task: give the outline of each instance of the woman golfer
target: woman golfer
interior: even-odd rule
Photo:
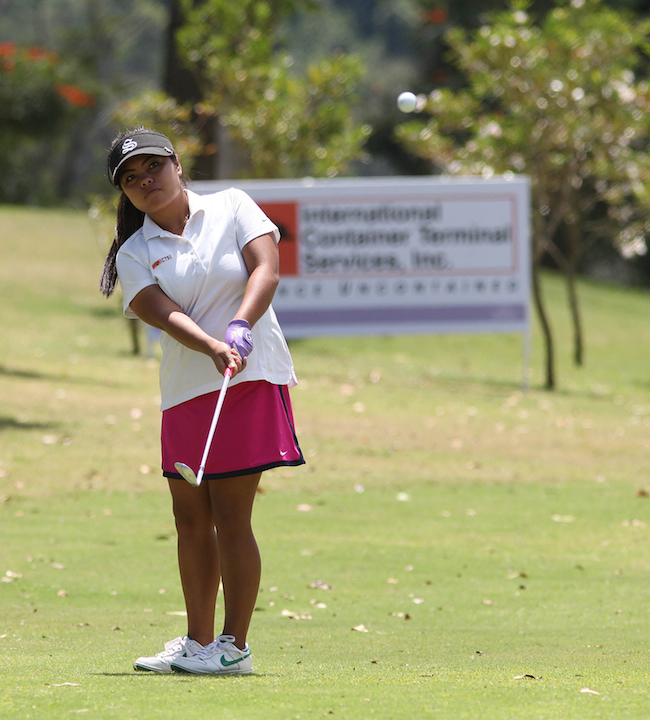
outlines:
[[[171,491],[178,541],[178,561],[188,620],[187,635],[167,642],[162,652],[135,660],[135,670],[169,673],[174,670],[200,674],[252,674],[252,660],[247,635],[260,581],[260,556],[251,527],[252,506],[262,471],[273,467],[305,463],[294,432],[288,387],[297,384],[291,357],[271,304],[279,278],[278,229],[247,194],[234,188],[203,197],[185,189],[181,164],[169,139],[157,132],[141,128],[118,135],[109,153],[107,168],[110,181],[121,191],[114,242],[104,265],[100,290],[109,297],[119,276],[126,315],[163,330],[160,381],[162,404],[162,467]],[[195,469],[199,467],[225,369],[233,373],[200,487],[193,487],[177,473],[174,463],[180,461]],[[215,606],[220,580],[223,584],[225,611],[223,631],[215,640]]]

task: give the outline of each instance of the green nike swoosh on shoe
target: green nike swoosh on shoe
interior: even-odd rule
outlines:
[[[230,661],[225,658],[225,656],[221,656],[221,663],[224,667],[228,667],[236,664],[244,660],[249,657],[250,657],[251,653],[249,650],[248,654],[245,655],[235,660]]]

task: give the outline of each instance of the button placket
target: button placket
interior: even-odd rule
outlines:
[[[191,241],[187,238],[182,238],[185,245],[190,247],[189,254],[192,256],[194,265],[202,265],[201,261]]]

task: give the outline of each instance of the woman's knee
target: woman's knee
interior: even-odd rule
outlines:
[[[176,530],[179,536],[195,536],[199,537],[214,532],[214,523],[211,516],[201,516],[183,511],[175,511],[174,514]]]
[[[214,532],[214,523],[211,506],[207,495],[200,494],[195,490],[196,496],[189,495],[185,492],[172,493],[173,513],[177,531],[181,535],[199,535]]]
[[[225,542],[229,544],[236,543],[246,543],[254,540],[254,535],[250,521],[243,520],[239,522],[234,521],[231,517],[226,520],[220,518],[215,524],[216,529],[220,542]]]
[[[215,481],[210,488],[210,496],[214,520],[217,531],[221,536],[236,537],[247,537],[252,535],[251,521],[256,491],[261,474],[247,476],[236,477]]]

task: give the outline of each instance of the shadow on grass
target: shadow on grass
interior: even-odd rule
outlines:
[[[115,305],[107,305],[102,307],[98,306],[94,306],[90,307],[86,305],[79,305],[80,309],[85,313],[97,318],[122,318],[122,312],[119,306]]]
[[[221,679],[226,678],[256,678],[265,677],[265,673],[239,674],[226,673],[222,674],[198,674],[173,672],[169,673],[131,671],[133,672],[105,672],[91,673],[91,676],[98,677],[136,677],[145,679],[158,678],[169,678],[175,681],[187,681],[204,678],[217,678]]]
[[[96,677],[135,677],[142,678],[175,677],[172,673],[154,673],[130,671],[132,672],[104,672],[90,673],[91,676]]]
[[[442,372],[434,375],[425,375],[424,379],[430,382],[435,381],[441,381],[456,385],[460,387],[467,387],[472,386],[475,390],[475,386],[483,386],[487,389],[499,390],[520,391],[524,390],[524,383],[520,380],[516,380],[492,378],[484,376],[460,375]],[[529,387],[530,390],[536,390],[539,388],[533,387]]]
[[[52,375],[25,370],[5,367],[7,366],[0,365],[0,374],[9,377],[15,377],[25,379],[53,379]]]
[[[51,430],[60,426],[60,423],[45,422],[47,423],[39,422],[21,421],[14,417],[0,416],[0,431],[11,429],[26,430]]]
[[[0,376],[11,378],[30,380],[37,380],[63,382],[83,384],[102,385],[108,387],[115,387],[116,383],[105,380],[60,374],[52,374],[17,368],[8,367],[4,365],[0,365]]]
[[[427,380],[447,383],[464,392],[477,392],[482,385],[485,393],[503,390],[547,395],[549,397],[581,398],[591,400],[602,400],[610,402],[616,393],[614,391],[600,392],[594,389],[557,387],[553,390],[549,390],[542,384],[529,384],[527,388],[522,381],[513,381],[482,376],[460,375],[449,373],[439,373],[434,376],[426,377]],[[650,382],[645,387],[650,387]]]

